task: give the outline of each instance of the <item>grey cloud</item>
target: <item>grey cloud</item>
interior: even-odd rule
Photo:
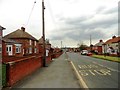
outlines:
[[[96,14],[98,14],[104,11],[106,8],[105,6],[102,6],[96,9]]]
[[[104,6],[100,6],[102,7],[97,8],[95,12],[97,13],[95,14],[111,14],[119,12],[118,11],[118,7],[117,6],[112,8],[108,8]]]
[[[74,18],[67,18],[60,16],[62,17],[57,17],[60,19],[58,19],[60,23],[63,23],[60,26],[59,30],[58,28],[59,34],[57,35],[52,35],[51,38],[57,40],[64,40],[64,38],[69,38],[75,40],[79,40],[83,41],[85,40],[89,40],[90,36],[91,35],[92,35],[92,39],[99,39],[108,38],[107,34],[103,32],[105,31],[103,30],[106,30],[110,28],[115,25],[117,26],[118,21],[117,18],[117,9],[116,7],[108,10],[109,9],[105,9],[107,8],[103,6],[104,7],[101,7],[97,9],[99,13],[98,13],[94,15],[88,16],[81,16]],[[98,14],[102,14],[104,17],[100,19],[97,17],[96,19],[96,15],[100,15]],[[108,18],[108,14],[112,14],[109,16]],[[60,35],[61,34],[63,35]]]
[[[64,38],[69,38],[75,40],[83,40],[81,41],[85,40],[89,40],[91,34],[93,37],[91,38],[96,39],[106,38],[107,37],[105,33],[104,33],[100,30],[95,30],[87,29],[89,30],[85,29],[84,30],[79,28],[80,29],[76,28],[78,29],[73,28],[75,29],[70,31],[69,29],[69,32],[63,33],[63,31],[62,31],[57,35],[52,35],[52,39],[55,40],[64,40]],[[63,36],[60,35],[61,33],[62,35]],[[67,32],[67,29],[66,30]]]
[[[118,11],[118,7],[115,7],[104,11],[103,14],[111,14],[119,12]]]

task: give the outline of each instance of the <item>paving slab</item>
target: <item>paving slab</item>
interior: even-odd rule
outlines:
[[[23,80],[16,84],[13,88],[80,88],[78,81],[76,78],[76,76],[75,76],[72,68],[69,62],[67,61],[66,56],[64,53],[63,55],[62,55],[58,58],[53,60],[51,64],[50,63],[48,67],[41,68],[35,72],[31,75],[27,77]]]

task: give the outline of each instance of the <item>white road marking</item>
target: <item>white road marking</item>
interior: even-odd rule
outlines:
[[[91,62],[93,63],[105,68],[106,68],[112,71],[119,72],[120,72],[119,70],[116,70],[106,66],[104,66],[96,62]]]
[[[79,73],[74,64],[71,60],[70,62],[79,80],[80,84],[85,90],[89,90],[88,86],[87,86],[82,77]]]

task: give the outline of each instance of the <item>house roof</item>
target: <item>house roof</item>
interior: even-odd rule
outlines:
[[[39,44],[43,44],[43,38],[42,36],[39,40]]]
[[[0,25],[0,30],[2,30],[7,29],[5,28]]]
[[[101,46],[105,43],[101,40],[99,42],[94,45],[95,46]]]
[[[42,36],[39,40],[39,44],[43,44],[43,38]],[[47,44],[51,44],[48,42],[50,41],[46,39],[45,42]]]
[[[25,31],[25,28],[21,27],[21,29],[19,29],[5,36],[4,37],[4,38],[11,39],[18,39],[16,38],[25,39],[29,39],[36,40],[36,41],[38,40],[31,35]]]
[[[106,41],[105,44],[117,43],[120,42],[120,36],[118,37],[113,37],[113,38]]]
[[[6,43],[10,43],[17,44],[22,44],[22,43],[15,41],[11,39],[8,39],[2,38],[2,41]]]

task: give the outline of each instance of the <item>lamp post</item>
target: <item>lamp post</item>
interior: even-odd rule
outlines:
[[[43,67],[46,67],[46,51],[45,38],[45,27],[44,14],[45,7],[44,4],[44,0],[42,0],[42,17],[43,29],[42,27],[43,33],[42,32],[43,36]]]

